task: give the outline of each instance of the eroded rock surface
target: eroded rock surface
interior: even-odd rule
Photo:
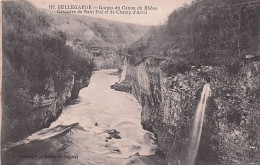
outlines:
[[[89,85],[90,76],[86,77],[75,78],[74,73],[69,69],[66,74],[66,81],[61,84],[54,84],[58,82],[56,82],[51,78],[47,78],[44,82],[44,93],[36,93],[34,94],[26,88],[21,88],[16,92],[16,96],[18,99],[16,104],[21,106],[20,112],[12,115],[16,115],[15,120],[11,120],[13,117],[8,114],[9,107],[3,106],[5,119],[4,117],[3,121],[2,134],[4,135],[2,141],[8,141],[13,140],[15,141],[19,139],[43,128],[48,127],[50,123],[57,119],[61,113],[63,108],[73,99],[78,97],[79,90]]]
[[[153,132],[158,136],[158,145],[165,154],[168,162],[170,165],[183,164],[187,156],[195,113],[199,101],[203,86],[205,83],[209,82],[211,86],[212,92],[206,111],[199,150],[196,162],[196,164],[222,164],[226,165],[237,164],[259,164],[259,145],[260,97],[260,61],[253,61],[236,68],[231,68],[227,66],[216,67],[210,66],[191,66],[184,70],[176,71],[172,74],[162,68],[167,62],[161,59],[147,58],[137,65],[128,67],[128,74],[132,89],[132,94],[138,99],[142,106],[142,124],[144,128]]]

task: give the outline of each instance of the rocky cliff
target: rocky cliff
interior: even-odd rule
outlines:
[[[25,86],[17,88],[13,88],[12,93],[8,86],[14,83],[15,72],[4,57],[5,68],[3,70],[4,75],[3,80],[4,91],[3,96],[3,116],[4,116],[2,124],[2,138],[3,142],[13,140],[15,141],[21,138],[41,129],[49,126],[51,122],[57,119],[60,114],[61,114],[62,110],[72,99],[76,99],[81,88],[88,86],[90,78],[90,76],[83,76],[75,78],[75,73],[68,69],[63,75],[59,75],[64,81],[60,82],[52,77],[46,78],[42,83],[44,86],[43,92],[35,92],[33,93],[27,88]],[[12,102],[13,104],[8,103]]]
[[[127,78],[132,87],[132,92],[142,105],[142,113],[141,115],[143,127],[155,133],[158,139],[158,147],[165,153],[168,163],[172,165],[185,165],[186,160],[191,139],[192,125],[193,127],[195,113],[204,84],[210,82],[212,93],[207,106],[198,154],[195,164],[221,164],[225,165],[238,164],[259,164],[259,145],[260,97],[260,61],[255,61],[247,62],[240,66],[219,66],[221,67],[205,66],[174,67],[169,60],[154,58],[146,58],[138,64],[128,66],[128,74]]]
[[[50,125],[59,115],[64,105],[68,104],[69,100],[77,98],[80,89],[87,86],[94,67],[93,59],[89,56],[70,47],[67,43],[68,39],[65,33],[54,28],[52,28],[53,22],[50,15],[42,12],[26,1],[21,1],[17,2],[4,2],[3,5],[3,61],[2,66],[3,70],[2,83],[2,135],[1,139],[4,145],[6,141],[16,141],[30,134]]]

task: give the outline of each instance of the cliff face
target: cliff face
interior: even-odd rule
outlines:
[[[3,116],[4,116],[2,124],[2,138],[3,142],[13,140],[17,140],[32,133],[41,129],[49,126],[51,122],[57,119],[61,113],[63,108],[68,104],[70,100],[77,98],[80,90],[81,89],[88,86],[90,78],[90,76],[81,77],[75,78],[74,73],[70,70],[68,70],[60,76],[66,77],[66,80],[61,82],[57,82],[57,80],[51,77],[47,78],[43,81],[44,92],[39,93],[32,93],[29,89],[24,86],[19,88],[13,88],[12,93],[9,88],[9,84],[13,84],[13,78],[16,77],[15,72],[4,57],[5,66],[3,70],[5,76],[3,78],[3,86],[6,88],[3,88]],[[16,103],[14,104],[8,104],[9,101]]]
[[[195,164],[222,164],[226,165],[235,164],[259,164],[259,115],[260,111],[259,100],[260,93],[259,54],[259,14],[260,10],[259,1],[249,0],[232,1],[220,0],[215,1],[205,0],[199,0],[176,10],[169,15],[167,24],[151,29],[150,33],[131,45],[131,49],[128,53],[128,61],[130,65],[128,71],[129,82],[131,82],[132,92],[142,105],[142,124],[144,128],[154,132],[158,137],[158,145],[166,155],[169,164],[178,164],[187,165],[187,156],[191,141],[191,135],[196,111],[204,84],[210,82],[212,93],[208,101],[197,159]]]
[[[73,78],[75,77],[72,71],[68,70],[66,73],[66,81],[63,82],[61,89],[57,90],[55,83],[58,83],[52,78],[48,78],[44,80],[44,88],[45,92],[40,94],[32,94],[28,89],[24,88],[20,88],[14,91],[16,96],[13,100],[16,100],[16,104],[20,106],[20,112],[13,114],[9,114],[9,111],[13,110],[12,107],[8,106],[4,103],[7,101],[3,98],[3,116],[6,116],[3,118],[2,135],[3,133],[2,141],[11,140],[17,140],[40,129],[47,127],[55,120],[56,120],[61,113],[63,108],[69,103],[69,101],[78,97],[79,90],[83,88],[88,86],[90,77],[81,77],[77,79]],[[4,83],[8,83],[8,79],[6,82],[6,78],[3,78]],[[3,97],[5,97],[5,92]]]
[[[132,86],[132,92],[140,102],[143,108],[141,116],[142,120],[142,124],[144,128],[154,132],[158,138],[158,145],[165,154],[168,161],[171,165],[183,164],[187,156],[190,143],[192,128],[195,114],[202,90],[205,83],[210,82],[212,93],[207,106],[196,164],[222,164],[226,165],[235,164],[255,164],[259,163],[259,140],[260,102],[260,62],[250,62],[240,67],[225,67],[227,66],[217,67],[207,66],[186,68],[185,70],[181,69],[174,74],[170,74],[168,69],[164,69],[159,66],[165,66],[169,61],[153,58],[148,58],[137,65],[128,67],[128,77]]]
[[[27,1],[21,1],[17,2],[3,2],[3,61],[2,66],[3,70],[2,83],[2,138],[2,142],[11,141],[16,141],[47,126],[59,116],[64,105],[68,103],[70,99],[76,99],[80,89],[87,86],[94,67],[93,59],[89,56],[72,48],[67,44],[68,38],[65,32],[60,31],[52,27],[53,23],[51,16],[45,13],[40,11]]]

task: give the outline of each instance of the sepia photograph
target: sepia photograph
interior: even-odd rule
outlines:
[[[1,165],[260,165],[260,0],[2,0],[0,4],[1,10],[1,72]]]

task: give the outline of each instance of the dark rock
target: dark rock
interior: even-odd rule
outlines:
[[[122,138],[119,136],[120,132],[116,131],[118,130],[112,129],[110,130],[105,131],[109,134],[109,138],[108,136],[107,139],[113,139],[111,138],[120,139]]]
[[[116,139],[120,139],[122,138],[118,135],[114,135],[114,138]]]
[[[131,85],[130,85],[129,81],[122,81],[124,82],[116,83],[115,84],[110,86],[110,88],[118,91],[126,92],[130,93],[132,89]]]
[[[113,76],[119,75],[121,75],[119,74],[123,71],[119,69],[118,70],[118,71],[110,73],[109,75],[115,75]]]
[[[134,156],[140,156],[139,152],[138,151],[135,155],[134,153]]]
[[[119,134],[121,132],[116,131],[118,130],[112,129],[110,130],[105,131],[109,134]]]
[[[122,152],[118,149],[114,149],[113,152],[117,153],[121,153]]]

